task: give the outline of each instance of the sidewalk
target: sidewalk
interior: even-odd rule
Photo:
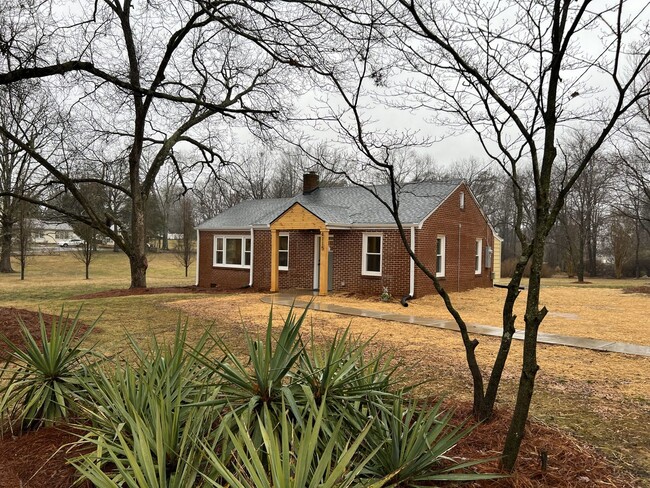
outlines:
[[[638,356],[650,357],[650,346],[639,345],[635,344],[545,333],[539,332],[538,337],[538,342],[543,344],[560,345],[598,351],[620,353]],[[452,320],[433,319],[405,314],[384,313],[368,309],[362,309],[332,304],[326,304],[312,303],[311,309],[326,312],[384,320],[457,331],[459,326]],[[261,300],[266,303],[304,308],[309,304],[305,301],[296,300],[294,295],[278,294],[274,295],[264,296]],[[502,329],[497,327],[478,324],[466,324],[469,332],[482,335],[497,337],[502,336]],[[523,341],[524,335],[523,331],[517,331],[514,335],[514,339]]]

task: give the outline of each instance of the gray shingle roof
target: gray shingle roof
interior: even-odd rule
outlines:
[[[297,202],[329,225],[343,226],[378,225],[389,225],[395,222],[386,207],[366,189],[354,186],[348,187],[332,187],[318,188],[308,195],[301,194],[291,198],[255,200],[245,201],[200,224],[198,228],[204,230],[230,229],[235,230],[268,225]],[[455,190],[461,182],[457,180],[441,182],[427,181],[404,185],[399,191],[400,219],[403,224],[419,224]],[[390,185],[381,185],[373,188],[384,201],[390,201]]]

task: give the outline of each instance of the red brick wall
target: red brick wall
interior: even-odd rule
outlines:
[[[366,229],[368,230],[336,231],[331,232],[332,238],[331,247],[333,251],[334,268],[333,285],[334,290],[379,296],[385,286],[394,297],[401,297],[409,292],[409,259],[396,229]],[[382,234],[382,276],[362,276],[362,258],[363,236],[366,232]]]
[[[199,267],[198,286],[203,287],[214,287],[218,289],[235,289],[247,286],[249,282],[249,269],[244,269],[220,267],[213,266],[214,238],[215,234],[234,236],[240,235],[248,237],[250,233],[235,232],[219,233],[208,231],[199,231]]]
[[[443,286],[448,292],[468,290],[477,287],[492,287],[491,268],[485,268],[485,246],[489,245],[494,250],[494,238],[492,232],[466,186],[464,184],[452,194],[424,224],[422,229],[416,231],[416,254],[430,270],[435,271],[436,255],[436,239],[438,235],[445,235],[446,243],[445,277],[440,279]],[[420,270],[416,268],[416,296],[436,293],[432,283]],[[483,238],[482,262],[480,275],[475,275],[475,247],[477,238]],[[460,191],[465,192],[465,209],[460,209]],[[459,223],[460,225],[460,266],[459,263]]]
[[[318,233],[315,231],[287,231],[289,238],[289,270],[279,272],[279,285],[281,290],[294,288],[307,289],[312,289],[313,285],[314,250],[314,237]],[[270,240],[270,231],[259,230],[254,232],[254,278],[253,287],[262,290],[270,290]]]

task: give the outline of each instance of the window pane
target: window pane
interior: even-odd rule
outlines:
[[[442,256],[438,255],[436,261],[436,270],[439,274],[442,270],[441,271],[442,266]]]
[[[288,267],[288,252],[280,252],[279,255],[279,266],[282,267]]]
[[[436,243],[436,253],[439,257],[441,255],[442,241],[442,239],[441,238],[437,238]]]
[[[233,264],[240,265],[242,256],[242,239],[226,239],[226,264]]]
[[[217,241],[217,249],[219,250],[223,250],[223,240],[222,238],[218,238]]]
[[[381,237],[377,236],[369,236],[367,239],[367,251],[368,253],[372,253],[379,254],[381,249]]]
[[[380,270],[381,256],[378,254],[368,254],[366,264],[367,262],[367,271],[379,272]]]
[[[289,243],[288,245],[289,237],[287,236],[280,236],[279,239],[279,249],[282,251],[288,251],[288,249]]]
[[[249,266],[251,262],[251,254],[248,250],[245,254],[245,265]]]
[[[219,249],[216,254],[216,262],[220,264],[223,264],[223,251],[219,251]]]
[[[250,252],[251,250],[251,240],[252,239],[249,238],[245,239],[245,248],[246,252]]]

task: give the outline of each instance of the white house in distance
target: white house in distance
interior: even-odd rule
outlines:
[[[30,223],[32,242],[38,244],[50,244],[57,245],[61,242],[80,238],[74,232],[71,226],[66,223],[56,223],[33,219]]]

